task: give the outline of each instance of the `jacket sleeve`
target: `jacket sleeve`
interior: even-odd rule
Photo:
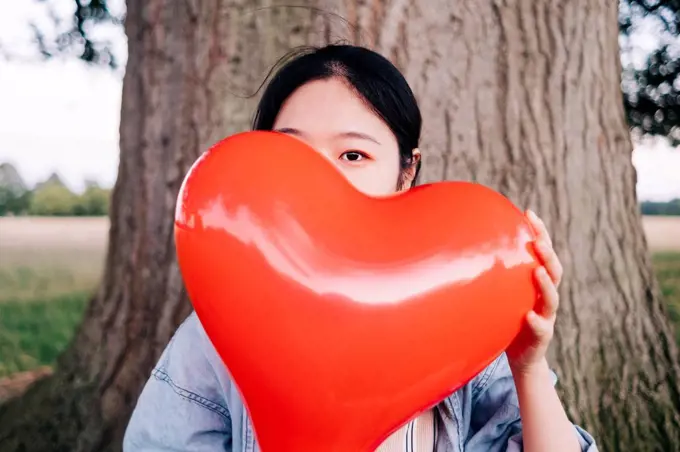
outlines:
[[[136,405],[124,436],[123,452],[191,451],[196,452],[232,451],[232,436],[230,415],[214,370],[209,360],[201,349],[199,326],[196,316],[192,314],[179,328],[162,354],[159,361],[145,385]]]
[[[482,451],[519,452],[523,451],[522,434],[522,429],[517,392],[506,356],[503,354],[485,370],[481,384],[473,400],[469,435],[466,442],[466,450],[475,452]],[[577,437],[583,452],[598,452],[597,446],[591,435],[578,426],[574,425],[574,433]],[[553,373],[553,384],[557,383],[557,376]]]

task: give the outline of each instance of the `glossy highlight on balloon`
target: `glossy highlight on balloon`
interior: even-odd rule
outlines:
[[[464,182],[447,182],[425,185],[388,197],[370,197],[356,190],[328,160],[297,139],[279,133],[258,131],[238,134],[219,142],[197,160],[182,184],[175,216],[175,237],[180,269],[197,315],[239,389],[251,417],[259,445],[264,452],[322,451],[335,452],[372,452],[401,425],[456,391],[495,359],[515,338],[527,313],[538,299],[532,273],[539,263],[531,245],[535,235],[521,211],[502,195],[482,185]]]

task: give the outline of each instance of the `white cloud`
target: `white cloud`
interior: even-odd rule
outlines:
[[[0,160],[14,163],[29,184],[34,184],[56,171],[75,189],[81,188],[84,179],[96,179],[107,185],[112,185],[115,180],[118,162],[118,128],[122,85],[119,77],[105,70],[87,67],[78,61],[51,61],[37,64],[21,63],[2,63],[0,74]]]
[[[660,201],[665,201],[676,198],[680,198],[680,147],[672,148],[665,139],[651,139],[642,144],[636,145],[632,158],[638,176],[637,189],[638,196],[641,200]]]

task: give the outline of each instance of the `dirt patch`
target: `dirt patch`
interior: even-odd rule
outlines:
[[[51,251],[68,250],[86,250],[104,255],[108,238],[109,223],[108,218],[66,218],[16,217],[14,218],[0,218],[0,248],[7,251],[11,249]],[[656,251],[665,250],[680,250],[680,217],[644,216],[643,225],[651,248]]]
[[[643,218],[643,225],[650,249],[655,252],[664,251],[680,251],[680,216],[647,216]]]
[[[77,249],[99,251],[103,252],[106,248],[109,226],[108,217],[87,218],[19,217],[0,218],[0,249],[44,249],[48,251],[62,249],[70,250]]]
[[[19,396],[25,392],[32,383],[44,377],[51,375],[53,371],[51,367],[45,366],[29,371],[15,373],[6,378],[0,379],[0,403],[15,397]]]

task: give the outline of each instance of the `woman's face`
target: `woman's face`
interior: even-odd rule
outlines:
[[[390,129],[354,92],[341,78],[332,78],[307,83],[295,91],[285,102],[278,115],[274,125],[274,130],[294,136],[302,140],[331,161],[349,180],[358,190],[371,195],[387,195],[397,191],[400,168],[399,150],[396,138]],[[404,186],[409,188],[411,180],[406,180]]]

